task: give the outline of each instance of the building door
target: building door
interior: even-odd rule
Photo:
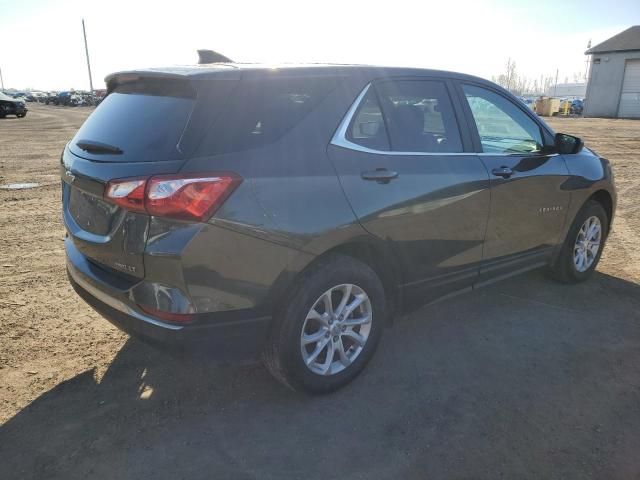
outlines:
[[[619,103],[618,116],[625,118],[640,118],[640,59],[627,60],[626,64],[622,89]]]

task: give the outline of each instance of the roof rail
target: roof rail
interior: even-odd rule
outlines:
[[[206,49],[200,49],[196,51],[198,52],[199,58],[198,64],[224,63],[235,63],[231,59],[219,53],[212,50]]]

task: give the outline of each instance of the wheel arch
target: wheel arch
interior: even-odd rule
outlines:
[[[391,322],[402,310],[402,298],[400,286],[402,277],[398,267],[399,263],[395,259],[391,251],[383,241],[364,237],[359,237],[331,247],[327,249],[302,265],[298,264],[296,268],[283,273],[274,286],[271,298],[271,307],[274,312],[280,303],[298,282],[301,277],[309,270],[333,255],[345,255],[360,261],[373,269],[380,279],[384,288],[389,313],[388,317]]]
[[[390,249],[385,246],[373,241],[363,240],[356,240],[339,245],[325,252],[322,256],[333,254],[337,254],[349,256],[358,260],[372,268],[382,282],[385,292],[386,299],[389,310],[389,319],[392,320],[397,313],[401,311],[401,291],[399,287],[401,283],[401,273]]]
[[[608,227],[607,234],[610,233],[613,216],[613,207],[614,209],[613,199],[612,195],[605,189],[601,189],[592,194],[587,200],[585,204],[589,201],[595,201],[601,204],[605,211],[607,215],[608,223]]]

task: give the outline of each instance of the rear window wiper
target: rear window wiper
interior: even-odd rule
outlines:
[[[118,155],[124,153],[120,148],[107,144],[99,142],[88,140],[80,140],[75,143],[79,148],[90,153],[103,154],[116,154]]]

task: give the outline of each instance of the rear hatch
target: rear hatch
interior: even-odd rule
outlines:
[[[150,217],[146,214],[128,211],[104,199],[105,187],[109,181],[122,178],[141,177],[178,172],[193,149],[197,146],[204,127],[210,126],[219,109],[211,104],[227,97],[233,85],[230,81],[198,83],[185,76],[146,76],[142,74],[128,74],[110,78],[108,96],[86,121],[64,150],[61,163],[63,214],[66,227],[75,246],[90,260],[107,269],[138,278],[144,277],[144,250],[148,233]]]

